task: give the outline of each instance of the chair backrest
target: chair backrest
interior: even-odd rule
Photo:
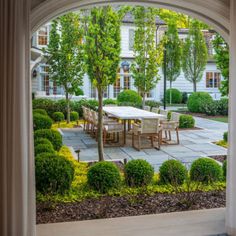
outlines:
[[[146,134],[148,134],[157,133],[159,129],[159,125],[160,125],[159,119],[150,119],[146,118],[148,119],[142,119],[141,122],[141,133]]]
[[[159,108],[155,107],[153,107],[152,110],[153,113],[155,113],[159,114],[160,110]]]
[[[84,119],[87,120],[88,119],[88,115],[87,108],[84,106],[82,106],[83,114]]]
[[[160,109],[160,114],[166,116],[167,118],[168,113],[168,112],[169,111]]]
[[[180,114],[175,112],[172,112],[171,115],[171,121],[179,122],[180,116]]]
[[[91,116],[93,124],[97,125],[98,123],[98,115],[96,111],[92,110],[91,111]]]
[[[150,111],[151,109],[151,107],[149,106],[144,106],[143,110]]]

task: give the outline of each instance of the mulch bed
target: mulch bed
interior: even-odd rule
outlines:
[[[218,155],[214,156],[210,156],[210,158],[211,158],[218,161],[222,163],[227,159],[227,155]]]
[[[221,118],[226,117],[221,115],[211,116],[201,113],[194,113],[187,111],[178,111],[178,113],[189,115],[191,115],[197,117],[210,119],[213,118]]]
[[[187,193],[171,194],[156,194],[152,196],[141,195],[135,196],[111,197],[103,197],[99,199],[89,199],[76,203],[59,203],[55,204],[49,203],[37,203],[37,224],[52,223],[60,222],[77,221],[96,219],[128,216],[132,216],[164,213],[180,211],[216,208],[225,207],[226,200],[225,191],[212,191],[210,192],[197,192],[188,197]],[[188,199],[192,199],[190,204],[186,204]]]

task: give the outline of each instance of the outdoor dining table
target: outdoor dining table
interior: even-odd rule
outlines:
[[[135,120],[150,119],[165,119],[165,116],[160,114],[155,113],[129,106],[110,106],[106,107],[107,106],[103,107],[103,111],[108,115],[112,117],[116,118],[123,121],[124,127],[124,144],[126,144],[127,121]]]

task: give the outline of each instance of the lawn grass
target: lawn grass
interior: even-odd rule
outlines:
[[[215,118],[213,117],[208,119],[221,122],[226,123],[228,123],[228,116],[224,116],[222,117],[216,117]]]

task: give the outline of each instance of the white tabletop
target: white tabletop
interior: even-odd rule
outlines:
[[[104,112],[115,117],[120,119],[127,120],[143,119],[148,118],[153,119],[164,118],[165,116],[163,115],[151,112],[136,108],[128,106],[115,106],[113,107],[103,107]]]

